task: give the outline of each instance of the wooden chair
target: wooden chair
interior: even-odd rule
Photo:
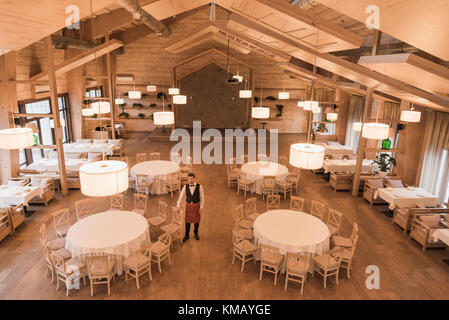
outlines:
[[[310,267],[310,256],[296,253],[287,252],[286,259],[286,277],[285,286],[284,290],[287,291],[288,281],[297,282],[301,284],[301,295],[303,295],[303,290],[307,277],[308,271]]]
[[[171,197],[173,198],[173,192],[176,191],[180,191],[181,189],[181,178],[179,173],[176,173],[171,175],[169,180],[166,181],[166,183],[167,191],[171,193]]]
[[[228,190],[232,184],[238,185],[238,181],[239,173],[237,172],[233,172],[231,165],[226,165],[227,169],[227,176]]]
[[[326,224],[332,236],[338,233],[338,231],[340,227],[343,214],[340,212],[334,209],[329,209],[328,219],[327,220]]]
[[[279,161],[279,164],[286,166],[288,165],[288,161],[286,157],[284,156],[279,156],[278,163]]]
[[[260,268],[260,275],[259,280],[263,279],[262,278],[263,271],[269,272],[275,274],[274,284],[276,285],[277,279],[277,274],[280,272],[283,260],[283,256],[279,253],[279,249],[275,247],[263,244],[259,244],[260,252],[261,263]]]
[[[19,204],[17,205],[9,208],[9,211],[11,226],[13,234],[15,233],[17,228],[23,223],[25,222],[25,213],[24,206],[23,204]]]
[[[74,202],[77,219],[78,220],[79,220],[88,216],[94,213],[94,208],[93,210],[92,205],[93,199],[89,198],[81,200],[79,200]]]
[[[132,211],[137,213],[145,217],[146,215],[147,208],[147,204],[148,198],[146,194],[136,193],[133,195],[134,201],[134,207]]]
[[[119,194],[112,195],[110,198],[110,209],[108,210],[118,210],[123,211],[124,209],[124,195],[123,193],[119,193]]]
[[[353,173],[348,173],[338,172],[340,173],[331,172],[330,175],[329,182],[329,186],[335,190],[333,191],[346,190],[352,190],[353,181],[354,175]]]
[[[281,182],[277,181],[275,183],[279,191],[279,192],[283,193],[284,197],[285,200],[288,192],[290,192],[290,198],[292,195],[292,191],[293,187],[291,182],[286,179],[285,180]]]
[[[87,267],[85,263],[81,260],[77,258],[72,258],[67,260],[61,255],[54,253],[51,257],[53,260],[53,264],[56,275],[57,285],[57,290],[59,290],[59,280],[66,284],[66,296],[70,295],[69,294],[69,290],[73,288],[79,289],[80,278],[83,278],[84,285],[86,285],[86,281],[85,279],[87,272]]]
[[[137,289],[140,289],[139,277],[144,274],[148,272],[149,278],[152,281],[151,264],[151,244],[150,244],[138,250],[131,256],[125,259],[123,263],[124,267],[125,277],[125,281],[126,283],[129,275],[137,280],[136,281]]]
[[[304,212],[304,207],[305,199],[301,197],[295,196],[291,196],[290,201],[290,205],[289,209],[301,212]]]
[[[258,216],[260,215],[257,211],[257,198],[253,197],[248,199],[245,201],[245,211],[246,217],[248,220],[255,221]]]
[[[375,203],[385,203],[385,201],[379,198],[375,199],[374,200],[374,196],[378,188],[383,188],[384,186],[382,179],[368,179],[367,181],[366,179],[364,186],[363,197],[369,202],[371,206]]]
[[[241,204],[236,207],[234,215],[234,220],[237,224],[238,222],[238,226],[244,229],[252,229],[254,223],[255,222],[244,218],[243,209],[243,204]]]
[[[168,211],[168,204],[163,201],[159,200],[158,205],[158,214],[155,216],[151,217],[147,219],[150,226],[151,227],[159,228],[161,226],[167,221]]]
[[[114,279],[114,275],[113,271],[115,263],[114,261],[108,261],[108,255],[94,255],[86,257],[87,268],[90,281],[91,293],[92,297],[94,293],[94,285],[107,284],[108,288],[108,295],[110,295],[110,281]]]
[[[289,172],[287,176],[286,180],[291,183],[292,187],[292,192],[295,191],[295,194],[297,194],[299,189],[299,179],[300,177],[298,173],[296,172]]]
[[[329,253],[317,256],[313,258],[313,265],[314,271],[321,275],[323,278],[324,284],[324,288],[326,288],[327,278],[335,275],[336,283],[338,285],[338,278],[341,261],[342,249],[337,249],[339,250],[335,250],[333,254]]]
[[[275,186],[275,178],[270,176],[266,176],[263,178],[262,189],[262,197],[264,200],[264,196],[267,195],[267,196],[273,194],[274,194]]]
[[[242,261],[241,272],[243,272],[245,263],[253,259],[256,264],[256,257],[258,249],[254,244],[244,238],[237,230],[233,230],[233,255],[232,264],[234,264],[236,257]]]
[[[170,237],[167,233],[163,233],[160,237],[159,235],[158,241],[154,242],[151,247],[152,261],[157,263],[159,272],[161,273],[161,263],[163,260],[168,259],[170,265],[171,264],[170,251]]]
[[[54,262],[52,257],[51,252],[47,245],[42,245],[42,249],[43,253],[46,263],[47,268],[46,269],[46,276],[48,275],[48,271],[50,271],[51,275],[51,281],[53,284],[54,280],[55,271],[54,268]]]
[[[182,240],[182,211],[175,207],[173,207],[172,210],[172,219],[171,223],[169,223],[160,227],[161,230],[169,235],[170,239],[170,244],[173,244],[175,240],[179,240],[182,246],[183,241]]]
[[[186,173],[190,172],[192,169],[192,159],[189,155],[186,159],[182,159],[182,164],[184,165],[180,167],[181,172]]]
[[[322,220],[324,219],[325,211],[325,205],[322,203],[316,200],[312,200],[311,203],[311,209],[310,214]]]
[[[333,244],[336,246],[344,248],[350,248],[353,246],[356,235],[358,235],[358,224],[354,222],[353,227],[350,237],[346,237],[340,236],[337,235],[332,237]]]
[[[144,193],[148,195],[151,193],[151,189],[152,183],[150,180],[148,175],[136,174],[136,182],[137,192],[140,193]]]
[[[56,252],[61,255],[65,257],[66,259],[70,259],[71,257],[71,252],[65,249],[64,250],[65,244],[65,239],[63,238],[58,238],[50,240],[48,238],[48,234],[47,229],[45,224],[42,224],[39,231],[40,235],[40,241],[42,245],[43,246],[47,246],[51,253],[55,253]]]
[[[411,207],[409,208],[400,206],[396,206],[393,217],[392,223],[396,224],[402,228],[403,228],[404,232],[405,233],[410,230],[412,222],[414,215],[437,214],[449,214],[449,208],[431,208]]]
[[[62,238],[65,237],[71,225],[70,212],[69,208],[65,208],[56,211],[52,213],[53,219],[53,224],[57,235]]]
[[[277,194],[276,195],[272,194],[267,196],[267,211],[270,210],[280,209],[280,198],[281,196]]]
[[[348,280],[350,277],[350,272],[352,268],[352,259],[353,259],[358,240],[358,235],[356,235],[354,239],[353,246],[350,248],[346,248],[336,247],[332,249],[329,253],[334,254],[332,255],[336,256],[340,255],[341,260],[340,267],[347,270],[347,274]]]
[[[244,192],[244,198],[246,198],[246,193],[250,191],[251,186],[253,186],[255,182],[248,179],[246,175],[241,173],[242,174],[239,174],[237,186],[237,194],[239,194],[239,190],[243,190]]]
[[[40,184],[41,193],[37,196],[32,199],[27,203],[32,204],[45,204],[46,207],[50,201],[55,198],[56,193],[55,192],[55,187],[54,180],[52,179],[42,179],[41,186]]]
[[[13,231],[10,218],[10,214],[8,209],[3,209],[5,210],[0,210],[0,241],[1,241],[7,237],[8,235],[12,235]]]
[[[247,229],[243,228],[239,225],[240,221],[241,220],[238,220],[234,222],[233,230],[237,232],[240,236],[246,240],[248,240],[254,244],[253,233],[252,229]]]
[[[146,158],[146,153],[139,153],[137,154],[136,155],[136,163],[139,163],[147,161]]]
[[[422,250],[424,251],[428,248],[437,247],[447,247],[447,244],[439,240],[435,242],[433,236],[436,230],[441,229],[446,229],[447,227],[442,219],[444,217],[448,215],[432,214],[425,214],[423,215],[414,215],[410,231],[410,239],[413,239],[417,242],[422,246]]]
[[[151,153],[150,154],[150,161],[159,160],[160,160],[161,157],[160,152],[153,152]]]

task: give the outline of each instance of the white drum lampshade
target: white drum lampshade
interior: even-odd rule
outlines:
[[[305,101],[298,101],[297,106],[301,108],[304,108],[305,106]]]
[[[129,91],[128,94],[129,99],[141,99],[141,92],[139,91]]]
[[[157,89],[158,88],[154,85],[147,85],[147,92],[155,92]]]
[[[252,110],[252,118],[257,119],[268,119],[270,115],[270,108],[264,107],[253,107]]]
[[[362,122],[354,122],[353,125],[353,131],[360,132],[362,129]]]
[[[319,104],[318,101],[304,101],[304,110],[309,111],[313,110],[314,109],[318,108]]]
[[[18,149],[23,149],[31,147],[35,144],[34,140],[33,131],[31,128],[12,128],[0,130],[0,149],[5,149],[9,150]]]
[[[98,161],[86,164],[80,167],[79,171],[80,177],[81,192],[85,195],[93,197],[102,197],[109,196],[123,192],[127,190],[129,186],[128,175],[128,167],[126,163],[121,161],[116,161],[108,160],[106,161]]]
[[[99,102],[94,102],[90,104],[90,106],[94,114],[103,114],[110,113],[111,109],[110,107],[110,103],[106,101],[97,101]]]
[[[124,104],[124,99],[120,98],[116,98],[118,99],[115,99],[115,104],[118,105]]]
[[[421,112],[412,110],[403,110],[405,111],[401,111],[401,113],[400,120],[406,122],[420,122],[421,114]]]
[[[173,98],[173,103],[176,104],[186,104],[187,102],[187,97],[184,95],[174,95]]]
[[[367,123],[363,125],[362,132],[362,137],[369,139],[371,139],[382,140],[388,138],[389,134],[389,125],[380,123]]]
[[[65,127],[65,119],[60,119],[60,121],[61,127]],[[54,120],[52,119],[50,119],[50,128],[54,128]]]
[[[290,149],[290,153],[289,162],[292,166],[303,169],[318,169],[323,166],[324,156],[324,148],[320,146],[312,144],[306,143],[299,143],[291,145]]]
[[[278,95],[278,99],[284,100],[289,99],[290,99],[290,95],[289,92],[279,92]]]
[[[154,112],[153,115],[154,124],[157,125],[173,125],[174,123],[174,114],[175,113],[167,111],[169,112]]]
[[[338,117],[338,114],[337,113],[329,112],[331,113],[327,113],[326,118],[327,120],[332,121],[336,121]]]
[[[82,115],[85,116],[92,116],[94,113],[92,109],[93,108],[86,108],[82,109]]]
[[[179,88],[169,88],[168,91],[169,95],[179,95],[180,93],[180,92]]]
[[[250,90],[240,90],[239,93],[239,97],[242,98],[251,98],[252,96],[252,91]]]

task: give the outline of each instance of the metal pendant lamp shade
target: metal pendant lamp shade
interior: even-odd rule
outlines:
[[[362,137],[369,139],[382,140],[388,138],[389,134],[389,125],[380,123],[365,123],[362,128]]]
[[[107,161],[97,161],[81,166],[79,171],[80,177],[81,192],[85,195],[92,197],[102,197],[109,196],[123,192],[127,190],[129,186],[128,175],[128,167],[126,163],[121,161],[105,160]]]
[[[34,140],[33,131],[31,128],[12,128],[0,130],[0,149],[12,150],[15,149],[23,149],[31,147],[35,144]]]
[[[164,112],[154,112],[153,115],[153,121],[155,125],[173,125],[174,123],[174,112],[166,111],[162,111]]]
[[[290,94],[289,92],[281,91],[283,92],[279,92],[278,95],[278,99],[285,100],[290,99]]]
[[[176,104],[186,104],[187,102],[187,97],[184,95],[174,95],[173,98],[173,103]]]
[[[240,90],[239,93],[239,97],[242,98],[251,98],[252,96],[252,91],[250,90]]]
[[[331,113],[327,113],[326,118],[327,120],[332,121],[336,121],[338,118],[338,114],[333,112],[329,112]]]
[[[400,120],[406,122],[416,122],[414,123],[420,122],[421,116],[421,112],[412,110],[403,110],[402,112],[401,110]]]
[[[324,148],[320,146],[312,144],[306,143],[299,143],[291,145],[290,149],[290,153],[289,162],[292,166],[303,169],[318,169],[323,166],[324,156]]]

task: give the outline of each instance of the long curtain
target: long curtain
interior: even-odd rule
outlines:
[[[357,152],[360,134],[361,133],[353,130],[353,122],[361,122],[363,116],[364,98],[365,97],[353,95],[350,101],[349,112],[346,131],[345,144],[348,147],[354,150],[355,154]]]
[[[441,205],[446,199],[444,199],[449,181],[449,114],[440,112],[432,112],[429,116],[425,141],[425,152],[421,175],[420,186],[427,191],[437,196]]]

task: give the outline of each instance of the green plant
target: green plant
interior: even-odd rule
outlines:
[[[276,117],[282,117],[283,113],[284,105],[280,104],[276,104],[276,108],[278,109],[278,114],[276,114]]]
[[[376,156],[376,157],[373,162],[373,163],[378,165],[381,172],[387,172],[390,170],[391,166],[392,165],[396,165],[396,159],[390,156],[389,154],[385,153],[378,153]]]
[[[156,107],[158,105],[156,103],[152,103],[148,106],[152,107]]]
[[[167,104],[168,109],[171,110],[172,110],[172,104]]]
[[[146,116],[142,113],[139,113],[137,116],[142,119]]]
[[[162,100],[162,97],[164,97],[164,99],[167,99],[167,97],[165,93],[163,92],[158,92],[157,95],[157,99]]]
[[[266,99],[271,101],[275,101],[277,99],[273,96],[267,96]]]
[[[119,118],[123,118],[128,119],[129,118],[129,114],[125,112],[123,112],[119,114]]]
[[[148,96],[148,94],[146,93],[142,93],[141,96],[142,99]]]
[[[253,96],[255,97],[253,98],[255,103],[258,103],[259,102],[259,98],[257,96]]]
[[[97,118],[97,114],[93,114],[92,117],[93,118]]]
[[[140,103],[133,103],[133,107],[137,107],[139,110],[143,108],[143,105]]]
[[[123,96],[127,97],[130,95],[128,94],[130,93],[126,92],[122,94],[124,95]]]
[[[124,109],[126,104],[124,103],[122,104],[117,105],[121,108],[122,112],[124,112]]]

